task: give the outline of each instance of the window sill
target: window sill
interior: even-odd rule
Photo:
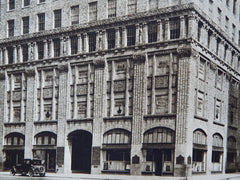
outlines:
[[[37,125],[38,124],[57,124],[57,121],[55,120],[43,120],[41,121],[36,121],[33,123]]]
[[[212,174],[222,173],[222,171],[211,171]]]
[[[212,121],[214,122],[212,123],[220,126],[224,126],[224,124],[216,121]]]
[[[206,174],[206,172],[205,171],[201,172],[196,172],[192,171],[192,174]]]
[[[130,174],[130,170],[102,170],[102,173],[111,174]]]
[[[20,125],[18,126],[25,125],[25,122],[7,122],[3,124],[6,126],[13,126]]]
[[[202,116],[194,115],[194,119],[195,118],[202,121],[208,122],[208,119],[206,118],[200,117]]]

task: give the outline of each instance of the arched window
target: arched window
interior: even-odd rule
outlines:
[[[55,134],[51,132],[42,132],[38,134],[35,136],[35,144],[38,145],[56,145],[56,134]]]
[[[23,134],[19,133],[11,133],[6,136],[5,137],[5,144],[9,146],[12,145],[18,145],[23,146],[25,142],[25,136]]]
[[[206,145],[207,143],[207,137],[206,133],[202,130],[200,129],[198,129],[194,131],[193,134],[193,143],[196,144]]]
[[[122,129],[113,129],[115,130],[111,130],[105,133],[103,139],[104,137],[104,144],[130,144],[131,140],[131,133],[129,131]]]
[[[227,147],[232,149],[236,149],[236,138],[234,136],[230,136],[229,138],[228,136]]]
[[[213,136],[213,146],[218,147],[223,147],[223,139],[221,135],[217,133],[216,132]]]
[[[156,128],[154,128],[149,130],[144,133],[144,143],[174,143],[175,137],[174,131],[168,128],[160,127]]]

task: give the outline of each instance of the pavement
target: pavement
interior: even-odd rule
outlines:
[[[66,179],[73,178],[86,179],[93,180],[240,180],[240,173],[224,174],[203,175],[193,175],[190,177],[183,177],[163,176],[142,176],[124,175],[104,174],[81,174],[75,173],[67,174],[47,173],[46,172],[46,177],[54,177]],[[1,175],[4,176],[9,175],[9,172],[0,172],[0,178],[1,180]]]

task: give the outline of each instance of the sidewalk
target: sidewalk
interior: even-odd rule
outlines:
[[[97,174],[81,174],[75,173],[67,174],[47,173],[46,172],[46,177],[50,177],[67,178],[78,178],[87,179],[92,180],[90,179],[109,180],[240,180],[240,173],[224,174],[204,175],[194,175],[190,177],[186,178],[187,177],[183,177],[163,176],[139,176],[123,175],[103,174],[95,175]],[[0,172],[0,176],[3,175],[9,175],[9,172]]]

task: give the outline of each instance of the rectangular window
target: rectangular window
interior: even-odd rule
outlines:
[[[198,24],[198,28],[197,32],[198,30],[197,35],[197,40],[200,41],[201,37],[201,30],[203,25],[202,22],[199,22]]]
[[[220,121],[221,117],[221,101],[217,99],[215,99],[215,116],[214,117],[215,121]]]
[[[22,23],[23,27],[23,34],[28,34],[29,32],[29,16],[28,17],[24,17],[22,18],[22,22],[23,24]]]
[[[107,34],[108,48],[109,49],[115,48],[115,29],[109,29],[108,31],[107,29]]]
[[[54,13],[54,22],[55,26],[54,27],[56,28],[61,27],[61,23],[62,15],[61,9],[57,10],[55,10]]]
[[[232,41],[235,41],[236,27],[233,23],[232,26]]]
[[[30,4],[30,0],[24,0],[24,7],[31,5]]]
[[[97,20],[97,2],[93,2],[89,3],[89,21],[93,21]]]
[[[176,39],[180,37],[180,19],[178,18],[173,18],[175,19],[170,19],[169,24],[170,22],[170,39]]]
[[[55,39],[53,40],[54,48],[54,57],[59,57],[60,55],[60,39]]]
[[[128,14],[133,14],[137,12],[137,0],[128,0]]]
[[[157,22],[153,21],[155,22],[149,22],[148,25],[148,41],[149,43],[154,42],[158,41],[157,40]]]
[[[204,93],[199,91],[197,93],[197,97],[196,110],[196,114],[199,116],[203,117],[204,105]]]
[[[7,48],[8,56],[8,64],[13,64],[13,47],[9,47]]]
[[[108,18],[115,17],[116,17],[116,0],[108,0]]]
[[[131,25],[133,26],[127,26],[127,46],[135,45],[136,37],[136,29],[135,25]]]
[[[79,6],[75,6],[71,7],[71,23],[72,25],[79,24]]]
[[[206,61],[202,59],[200,59],[199,64],[198,71],[198,75],[199,79],[204,80],[205,80],[205,75],[206,77],[205,73],[206,75]]]
[[[44,55],[44,43],[43,42],[39,42],[37,43],[38,51],[38,59],[43,59]]]
[[[77,54],[78,50],[78,37],[76,36],[72,36],[71,38],[70,36],[71,46],[71,54]]]
[[[9,0],[8,3],[8,10],[12,10],[15,9],[15,0]]]
[[[236,14],[236,6],[237,0],[233,0],[233,14]]]
[[[89,39],[89,51],[91,52],[96,50],[96,34],[94,31],[93,33],[89,33],[88,35]]]
[[[14,20],[9,20],[8,23],[8,37],[10,37],[14,36]]]
[[[23,62],[27,62],[28,60],[28,46],[29,45],[26,44],[22,45],[22,50]]]
[[[149,0],[149,7],[150,11],[152,9],[157,9],[158,7],[158,0]]]
[[[40,13],[42,14],[38,14],[38,31],[46,30],[45,29],[45,13]]]

